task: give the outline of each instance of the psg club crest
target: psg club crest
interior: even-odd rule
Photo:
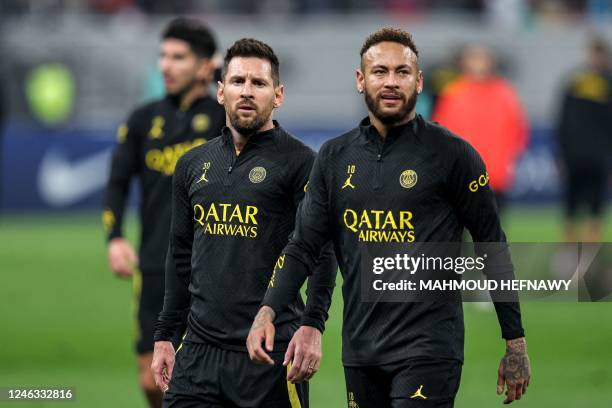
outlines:
[[[261,183],[265,178],[267,173],[265,168],[261,167],[257,166],[259,167],[254,167],[249,173],[249,180],[253,183]]]
[[[409,169],[402,172],[399,179],[400,184],[402,187],[407,189],[415,186],[418,180],[418,176],[416,172],[413,170]]]

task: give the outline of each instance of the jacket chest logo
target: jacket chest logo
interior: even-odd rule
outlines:
[[[249,180],[253,183],[258,184],[256,183],[261,183],[266,177],[266,173],[267,175],[266,169],[263,167],[257,166],[259,167],[254,167],[249,173]]]
[[[355,187],[352,182],[352,178],[356,171],[356,166],[353,164],[347,166],[347,177],[344,183],[341,188],[343,190],[347,188],[355,189]]]
[[[196,183],[197,184],[201,182],[207,182],[210,181],[206,178],[207,172],[210,167],[211,163],[209,162],[205,162],[202,167],[203,173]]]
[[[410,169],[406,170],[404,170],[401,174],[399,180],[400,185],[404,188],[408,189],[414,187],[417,183],[418,179],[418,175],[417,174],[414,170]]]

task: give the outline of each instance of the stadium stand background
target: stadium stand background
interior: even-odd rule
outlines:
[[[12,194],[3,194],[0,209],[7,210],[63,208],[93,208],[98,205],[115,129],[132,105],[161,94],[163,89],[156,67],[158,31],[169,16],[161,13],[188,13],[201,17],[216,31],[223,50],[236,39],[247,35],[262,39],[273,45],[280,55],[288,99],[276,117],[288,128],[313,147],[351,127],[366,113],[362,99],[355,91],[353,73],[358,64],[358,50],[365,35],[383,25],[398,25],[412,32],[421,51],[421,64],[428,80],[428,69],[448,59],[463,43],[480,42],[492,48],[500,60],[504,75],[514,84],[529,115],[531,144],[518,166],[516,182],[510,196],[516,201],[550,202],[559,198],[559,181],[551,126],[558,111],[559,87],[567,73],[583,60],[584,46],[593,31],[612,39],[609,2],[601,1],[339,1],[309,0],[247,2],[231,1],[130,1],[126,0],[56,1],[25,1],[11,0],[2,2],[2,43],[6,98],[10,108],[5,135],[3,184]],[[89,188],[71,192],[70,177],[79,168],[89,179]],[[419,109],[427,115],[427,95],[421,98]]]

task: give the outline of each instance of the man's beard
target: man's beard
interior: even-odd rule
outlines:
[[[245,136],[254,134],[260,130],[265,124],[270,116],[272,109],[268,111],[263,112],[260,114],[258,110],[254,110],[256,114],[254,118],[249,117],[249,118],[240,117],[238,113],[238,108],[228,114],[232,127],[239,133]]]
[[[407,100],[406,99],[404,94],[400,94],[400,99],[404,102],[400,110],[395,113],[386,113],[379,109],[379,102],[381,98],[375,99],[365,90],[365,99],[367,107],[372,114],[385,125],[392,125],[401,122],[406,119],[411,111],[416,107],[418,93],[417,95],[416,89]]]

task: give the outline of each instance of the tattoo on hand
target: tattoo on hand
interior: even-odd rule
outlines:
[[[522,380],[525,381],[529,380],[531,373],[529,358],[527,354],[526,343],[524,338],[509,340],[507,343],[507,350],[502,360],[503,374],[506,381],[517,382]]]

